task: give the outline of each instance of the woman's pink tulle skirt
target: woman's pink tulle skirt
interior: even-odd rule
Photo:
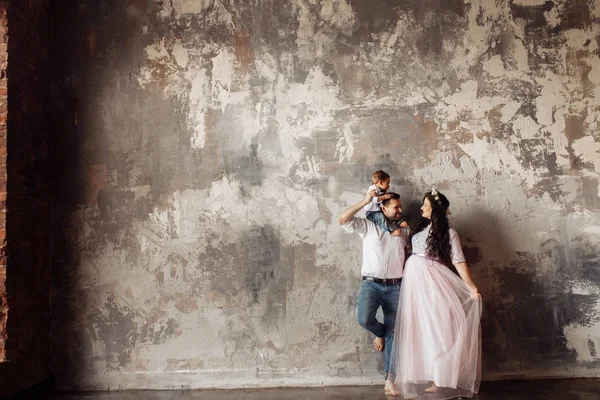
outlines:
[[[396,321],[394,343],[392,354],[391,375],[397,387],[405,398],[449,399],[457,396],[471,397],[478,392],[481,378],[481,333],[480,322],[482,311],[482,301],[480,296],[473,297],[469,288],[462,279],[441,263],[418,255],[413,255],[406,261]],[[435,393],[426,393],[425,389],[433,383],[441,389]]]

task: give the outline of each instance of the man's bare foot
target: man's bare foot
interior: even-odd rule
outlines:
[[[399,396],[401,394],[400,393],[397,389],[394,384],[391,380],[386,380],[384,389],[385,395],[395,396]]]
[[[441,389],[434,383],[432,383],[432,385],[426,389],[425,390],[426,393],[434,393],[439,391]]]
[[[384,338],[382,338],[376,337],[373,342],[373,348],[378,351],[383,351],[385,346]]]

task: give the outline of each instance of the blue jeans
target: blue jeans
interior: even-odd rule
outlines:
[[[361,326],[377,337],[381,338],[385,338],[385,373],[389,371],[390,360],[394,336],[395,320],[398,306],[400,289],[400,284],[394,285],[385,285],[369,281],[362,281],[358,298],[358,321]],[[376,314],[379,307],[382,307],[384,319],[383,324],[376,319]]]
[[[402,221],[388,221],[383,212],[381,211],[366,211],[366,217],[373,222],[381,227],[384,231],[391,232],[395,230],[399,229],[399,225]]]

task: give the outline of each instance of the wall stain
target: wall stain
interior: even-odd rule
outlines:
[[[424,190],[437,185],[452,200],[452,225],[459,231],[472,272],[485,297],[483,325],[484,377],[500,378],[597,374],[600,277],[597,234],[600,224],[597,139],[598,27],[598,12],[585,0],[529,6],[497,1],[386,1],[304,0],[245,2],[172,0],[168,2],[80,0],[76,8],[57,3],[52,31],[52,148],[55,155],[51,169],[53,192],[53,333],[57,387],[70,389],[117,388],[134,381],[158,389],[165,382],[266,385],[270,382],[337,383],[380,379],[381,355],[369,351],[369,338],[355,322],[361,258],[360,239],[344,235],[335,222],[339,211],[363,197],[374,169],[387,170],[409,220],[417,220]]]

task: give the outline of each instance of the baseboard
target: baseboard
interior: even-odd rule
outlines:
[[[109,391],[132,390],[200,390],[223,389],[245,389],[317,387],[332,386],[368,386],[383,385],[383,377],[376,373],[369,376],[342,377],[293,374],[288,373],[278,376],[258,377],[252,371],[206,372],[170,373],[158,372],[154,373],[146,371],[142,373],[127,372],[105,374],[101,376],[93,376],[82,378],[76,382],[57,382],[57,390],[64,391]],[[591,371],[583,368],[563,371],[519,371],[508,373],[485,373],[483,381],[560,379],[585,378],[600,378],[600,371]]]

